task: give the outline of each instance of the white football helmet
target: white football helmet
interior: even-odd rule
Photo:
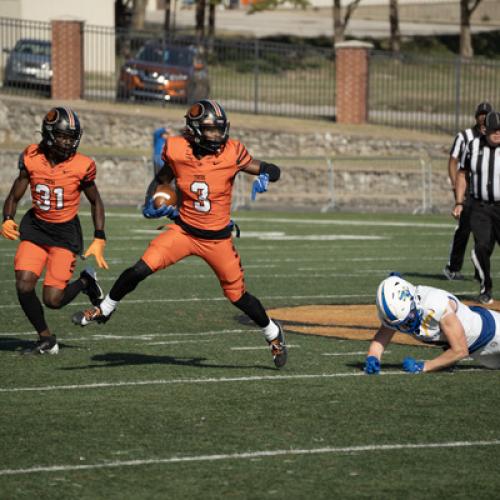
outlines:
[[[415,333],[419,331],[422,315],[422,311],[418,306],[416,299],[416,287],[407,281],[398,276],[390,276],[381,282],[377,291],[376,304],[379,317],[383,324],[396,329],[404,333]]]

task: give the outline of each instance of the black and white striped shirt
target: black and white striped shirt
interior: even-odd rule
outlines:
[[[464,163],[463,162],[468,144],[475,138],[481,135],[479,130],[477,126],[465,129],[457,133],[450,151],[450,157],[460,160],[460,163]]]
[[[489,203],[500,202],[500,146],[494,147],[489,145],[485,136],[480,136],[473,139],[467,147],[463,163],[459,168],[469,172],[470,178],[470,189],[473,198]]]

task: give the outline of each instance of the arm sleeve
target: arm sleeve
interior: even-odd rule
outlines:
[[[450,152],[450,156],[455,159],[459,159],[462,157],[465,144],[464,136],[463,136],[462,132],[459,132],[456,136],[451,149]]]
[[[94,161],[92,160],[90,164],[89,164],[81,181],[81,185],[83,189],[92,185],[94,182],[96,178],[96,165]]]
[[[236,148],[236,165],[238,170],[240,170],[246,167],[250,164],[253,159],[244,145],[238,142]]]
[[[459,163],[459,170],[461,170],[470,171],[471,153],[471,147],[473,143],[474,142],[470,142],[464,150],[463,153],[461,160]]]
[[[20,154],[18,162],[18,168],[20,171],[24,170],[27,172],[29,171],[27,170],[24,159],[25,155],[25,153],[24,152]]]

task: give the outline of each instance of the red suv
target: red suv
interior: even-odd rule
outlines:
[[[120,71],[117,89],[117,99],[123,99],[139,98],[188,103],[209,97],[209,85],[207,68],[196,48],[189,46],[173,46],[154,41],[146,43],[138,52],[134,58],[126,61]]]

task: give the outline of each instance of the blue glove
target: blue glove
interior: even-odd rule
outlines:
[[[153,199],[151,196],[147,201],[143,209],[143,216],[149,219],[154,218],[167,217],[170,219],[174,219],[179,216],[179,212],[175,206],[169,206],[163,205],[158,208],[154,208]]]
[[[260,174],[254,181],[252,187],[252,193],[251,197],[252,201],[255,201],[257,192],[258,193],[263,193],[267,191],[268,190],[269,180],[269,175],[267,174]]]
[[[423,371],[424,365],[424,361],[418,361],[411,357],[407,357],[403,360],[403,364],[402,366],[403,370],[407,372],[416,374],[424,372]]]
[[[365,364],[364,369],[365,373],[371,375],[375,374],[379,374],[381,369],[380,361],[377,357],[373,356],[368,356],[365,361]]]

